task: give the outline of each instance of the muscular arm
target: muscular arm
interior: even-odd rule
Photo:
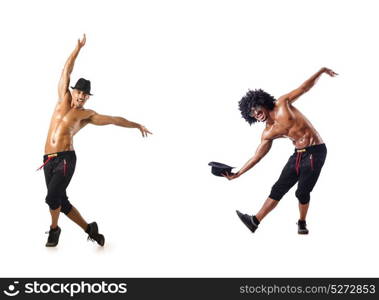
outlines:
[[[230,180],[237,178],[249,170],[253,167],[268,153],[271,148],[273,140],[266,137],[266,133],[264,132],[262,136],[261,142],[256,151],[253,157],[244,164],[244,165],[237,173],[228,175],[227,173],[223,176]]]
[[[92,111],[92,113],[88,119],[87,118],[87,122],[96,125],[108,125],[110,124],[123,127],[132,128],[138,128],[141,132],[143,137],[147,136],[148,132],[150,134],[152,133],[149,131],[143,126],[138,123],[133,122],[126,119],[122,117],[112,116],[103,115],[97,114],[98,113]]]
[[[137,128],[141,125],[140,124],[126,120],[125,118],[112,116],[102,115],[95,113],[89,118],[89,123],[96,125],[111,125],[109,124],[130,128]]]
[[[256,165],[269,151],[271,148],[272,144],[272,140],[262,138],[261,142],[256,151],[253,157],[245,163],[245,164],[235,175],[239,176],[246,172]]]
[[[301,85],[301,86],[287,94],[279,98],[279,101],[287,101],[290,103],[292,103],[302,95],[310,90],[315,84],[320,76],[324,73],[326,73],[332,77],[333,77],[338,74],[329,69],[324,67],[325,68],[321,68],[318,72],[313,75]]]
[[[67,60],[63,69],[60,80],[58,86],[58,90],[59,100],[62,101],[65,97],[66,94],[69,90],[70,76],[73,70],[74,64],[77,57],[79,53],[81,48],[85,45],[86,39],[85,33],[82,40],[78,40],[77,46],[76,47]]]

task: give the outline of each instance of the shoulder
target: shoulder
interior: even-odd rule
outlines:
[[[97,114],[94,110],[88,109],[84,109],[84,114],[89,117],[93,116]]]
[[[283,95],[282,97],[278,98],[277,102],[276,100],[275,108],[277,111],[278,112],[280,111],[281,113],[285,111],[290,111],[293,106],[292,102],[291,102],[289,97],[286,96],[288,95]]]
[[[81,118],[83,121],[87,120],[91,120],[92,117],[98,114],[93,110],[89,109],[84,109],[80,111]]]
[[[284,94],[286,95],[283,95],[277,99],[276,104],[278,106],[282,106],[287,104],[288,102],[289,104],[289,99],[290,101],[288,94]]]
[[[261,140],[263,141],[268,140],[266,141],[274,139],[273,138],[273,126],[268,126],[270,127],[266,127],[263,131],[261,136]]]

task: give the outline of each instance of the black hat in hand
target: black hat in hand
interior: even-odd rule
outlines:
[[[212,167],[211,170],[212,174],[216,175],[214,176],[232,175],[233,173],[231,172],[234,167],[228,166],[228,165],[217,162],[210,162],[208,165]]]

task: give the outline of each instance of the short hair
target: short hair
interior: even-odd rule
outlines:
[[[256,89],[258,90],[249,90],[246,94],[239,102],[239,109],[241,112],[242,117],[251,125],[253,123],[257,122],[256,118],[250,116],[252,107],[262,106],[268,109],[269,110],[273,110],[274,108],[276,99],[271,95],[261,89]]]

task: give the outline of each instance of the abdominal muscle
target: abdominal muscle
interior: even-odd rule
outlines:
[[[58,119],[53,117],[47,139],[45,145],[45,154],[49,154],[59,152],[66,151],[70,151],[74,150],[73,143],[73,137],[76,132],[67,122],[59,118]]]
[[[298,149],[300,149],[311,146],[316,145],[324,143],[323,142],[320,136],[319,136],[316,131],[316,135],[309,131],[307,131],[299,138],[295,139],[289,136],[289,137],[292,141],[293,145]]]
[[[49,154],[59,152],[66,151],[70,151],[74,150],[73,145],[73,140],[71,136],[65,135],[57,139],[53,139],[49,136],[48,138],[45,145],[45,154]]]
[[[74,150],[74,146],[72,142],[72,138],[64,137],[55,142],[51,140],[46,141],[45,150],[45,154],[49,154],[59,152],[66,151],[70,151]]]

